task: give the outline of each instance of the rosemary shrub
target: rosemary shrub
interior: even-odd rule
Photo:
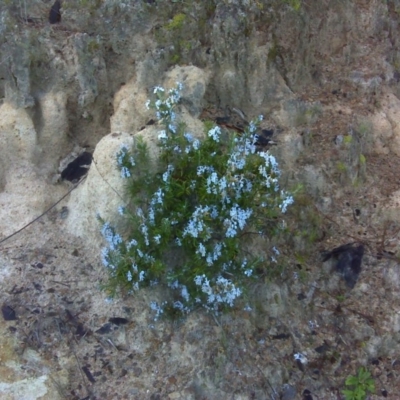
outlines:
[[[109,280],[107,287],[113,295],[119,287],[133,292],[145,287],[161,285],[170,289],[171,296],[160,304],[152,301],[151,308],[155,311],[157,319],[165,310],[178,314],[186,313],[200,306],[215,312],[232,307],[245,290],[246,282],[254,278],[256,265],[263,262],[262,257],[249,251],[248,243],[253,235],[273,235],[278,229],[278,217],[293,201],[293,197],[279,188],[278,180],[280,173],[276,159],[267,151],[256,151],[256,129],[262,117],[251,123],[244,133],[224,132],[217,126],[209,129],[204,139],[200,140],[185,131],[185,126],[177,123],[175,112],[180,99],[181,84],[167,92],[162,86],[154,89],[155,99],[146,103],[147,107],[154,108],[159,122],[163,127],[159,134],[160,157],[156,160],[151,160],[146,143],[138,136],[133,149],[122,146],[115,158],[122,177],[126,182],[128,204],[118,211],[128,219],[129,231],[124,239],[108,222],[102,221],[102,233],[108,244],[102,251],[102,259],[109,272]]]

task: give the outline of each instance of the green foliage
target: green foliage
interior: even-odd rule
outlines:
[[[342,390],[346,400],[365,400],[367,395],[375,391],[375,384],[370,372],[363,367],[361,367],[358,372],[357,376],[350,376],[346,379],[345,384],[347,389]]]
[[[167,30],[181,30],[184,25],[186,19],[186,15],[182,13],[179,13],[175,15],[169,23],[165,26]]]
[[[302,0],[284,0],[285,4],[286,3],[292,8],[296,11],[299,11],[301,7],[302,3]]]
[[[87,49],[89,53],[93,54],[100,50],[101,48],[101,43],[99,39],[97,37],[96,39],[92,39],[87,42]]]
[[[181,60],[181,55],[177,53],[173,53],[175,54],[171,54],[168,59],[169,63],[169,64],[174,65],[179,64],[179,63]]]
[[[340,294],[336,296],[336,298],[340,304],[341,303],[343,302],[347,299],[346,298],[344,295]]]
[[[143,287],[159,285],[170,289],[170,297],[160,305],[151,305],[158,315],[166,309],[173,314],[187,313],[200,305],[213,311],[223,310],[233,306],[235,300],[245,291],[246,283],[252,280],[255,273],[255,267],[262,262],[263,255],[250,252],[251,238],[278,232],[279,217],[293,201],[292,197],[279,189],[278,183],[279,171],[275,158],[267,152],[257,152],[254,143],[257,124],[252,122],[246,131],[240,135],[231,132],[224,135],[218,127],[211,128],[203,141],[187,133],[183,124],[177,124],[174,109],[179,99],[178,89],[169,90],[168,96],[164,89],[159,87],[154,90],[158,98],[147,104],[156,109],[157,117],[164,127],[159,136],[160,154],[158,160],[151,160],[144,140],[138,139],[133,149],[122,147],[117,156],[117,161],[122,177],[126,179],[129,204],[122,212],[129,222],[129,232],[125,241],[108,223],[103,222],[103,234],[110,246],[103,250],[103,261],[110,273],[109,289],[113,292],[120,287],[132,292]]]
[[[337,164],[337,168],[340,173],[343,173],[347,171],[347,168],[345,163],[341,161],[340,160]]]
[[[345,145],[350,145],[352,143],[353,139],[354,138],[350,135],[345,135],[343,139]]]

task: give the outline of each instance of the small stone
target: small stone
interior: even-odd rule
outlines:
[[[342,245],[330,251],[323,254],[323,263],[332,257],[335,261],[335,267],[337,272],[339,272],[345,281],[347,286],[352,289],[355,285],[358,279],[361,269],[362,260],[364,252],[364,247],[362,244],[355,246],[353,242],[348,244]]]
[[[329,349],[329,346],[325,344],[324,344],[320,346],[319,346],[314,349],[317,353],[322,354],[326,353]]]
[[[110,333],[112,329],[112,324],[108,323],[102,326],[102,327],[95,331],[95,333],[102,334]]]
[[[297,392],[295,388],[292,385],[288,384],[284,384],[283,387],[281,398],[283,400],[292,400],[296,398]]]
[[[343,142],[343,139],[344,141],[343,135],[338,135],[334,138],[334,142],[336,146],[340,146]]]
[[[2,308],[2,312],[4,320],[9,321],[17,320],[15,310],[11,307],[5,304],[3,304]]]
[[[306,299],[307,297],[304,293],[300,293],[297,295],[297,299],[300,301]]]
[[[305,389],[302,394],[302,400],[313,400],[313,398],[310,391],[307,389]]]
[[[69,211],[68,207],[67,206],[63,206],[61,209],[60,213],[59,214],[61,219],[66,219],[68,217]]]
[[[130,322],[129,321],[129,320],[125,318],[119,317],[115,317],[113,318],[109,318],[109,322],[116,325],[124,325]]]

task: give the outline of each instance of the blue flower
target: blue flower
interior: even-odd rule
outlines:
[[[125,207],[121,206],[119,207],[118,208],[118,212],[121,216],[125,214]]]
[[[163,180],[164,182],[168,182],[169,178],[170,178],[171,174],[174,170],[174,169],[173,165],[168,165],[166,173],[165,171],[163,175]]]
[[[170,124],[168,126],[169,131],[170,131],[175,134],[176,132],[176,127],[174,125]]]
[[[211,137],[214,141],[219,142],[220,140],[221,129],[217,126],[208,131],[208,136]]]
[[[130,177],[131,176],[130,172],[127,167],[122,167],[121,170],[121,177],[125,179]]]
[[[287,209],[288,206],[294,203],[294,200],[292,196],[289,195],[285,197],[282,202],[279,206],[280,210],[281,208],[282,213],[286,213]],[[284,195],[285,195],[283,191],[282,193]]]
[[[156,244],[160,244],[161,236],[162,235],[157,234],[159,235],[154,236],[154,241],[155,239]]]
[[[109,249],[105,247],[101,251],[101,257],[103,265],[107,267],[109,266]]]
[[[167,134],[165,130],[163,130],[159,132],[158,139],[160,140],[164,140],[168,139],[168,138]]]
[[[200,243],[197,250],[196,249],[196,254],[199,254],[203,257],[205,257],[206,253],[206,249],[203,244],[204,243]]]
[[[131,241],[127,243],[127,247],[128,251],[132,246],[137,246],[138,244],[138,242],[134,239],[131,240]]]
[[[193,141],[193,137],[190,133],[186,133],[185,131],[184,135],[183,135],[188,142],[188,143],[192,143]]]
[[[189,301],[189,297],[190,297],[186,286],[185,285],[181,285],[181,295],[185,300],[187,302]]]
[[[163,87],[159,86],[155,86],[153,92],[155,94],[159,92],[163,92],[165,91]]]

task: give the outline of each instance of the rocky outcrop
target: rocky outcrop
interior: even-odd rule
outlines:
[[[177,81],[184,84],[180,114],[189,131],[200,138],[204,133],[200,114],[205,108],[222,117],[235,109],[247,119],[263,113],[265,127],[274,131],[275,147],[271,149],[284,167],[283,182],[292,187],[302,181],[311,200],[301,199],[296,226],[289,226],[295,259],[286,262],[297,269],[281,276],[285,283],[260,284],[254,321],[243,317],[234,333],[246,330],[243,341],[229,349],[207,351],[206,339],[216,334],[199,330],[188,336],[188,352],[199,353],[184,360],[184,370],[174,369],[179,380],[192,367],[184,392],[186,397],[224,398],[232,395],[232,386],[245,374],[249,391],[237,396],[266,398],[265,376],[274,392],[285,382],[303,382],[294,368],[293,353],[318,339],[325,340],[328,329],[314,335],[316,315],[307,306],[319,295],[320,304],[331,302],[319,317],[321,325],[340,329],[329,319],[332,312],[338,318],[338,284],[327,267],[318,268],[304,261],[304,255],[349,232],[371,242],[371,255],[378,246],[392,246],[395,254],[399,204],[397,157],[400,153],[399,111],[400,51],[397,2],[350,0],[336,2],[302,1],[299,9],[292,8],[289,1],[207,1],[163,2],[141,1],[62,1],[62,22],[51,26],[47,21],[51,4],[44,1],[0,3],[0,94],[3,100],[0,109],[0,239],[23,227],[69,191],[72,185],[56,181],[60,163],[77,149],[93,152],[93,162],[86,178],[60,206],[70,210],[53,226],[54,240],[48,254],[57,253],[60,257],[51,265],[65,291],[58,296],[50,278],[30,278],[36,253],[1,258],[1,275],[32,290],[34,279],[43,279],[49,287],[37,289],[39,301],[48,304],[85,297],[74,291],[74,299],[66,299],[80,277],[86,286],[99,277],[98,249],[103,245],[96,214],[124,229],[117,210],[124,202],[124,183],[114,161],[121,144],[132,145],[140,133],[148,143],[152,157],[157,158],[158,125],[148,124],[153,115],[144,105],[155,85],[174,87]],[[361,360],[390,353],[398,344],[396,333],[386,340],[398,328],[396,284],[399,280],[394,268],[377,269],[374,264],[374,275],[367,270],[360,273],[360,285],[355,287],[355,300],[369,296],[365,304],[378,310],[380,301],[391,314],[381,328],[386,330],[382,341],[370,320],[358,330],[360,321],[347,320],[339,341],[333,336],[326,338],[334,350],[325,358],[333,360],[327,376],[333,376],[350,364],[344,355],[339,358],[335,348],[348,341],[356,352],[366,344],[368,355],[357,353]],[[175,376],[168,376],[181,357],[179,333],[160,335],[155,331],[147,336],[148,322],[140,312],[134,315],[140,331],[119,342],[117,358],[127,349],[134,357],[155,342],[153,353],[171,346],[171,357],[159,382],[154,381],[156,360],[143,355],[144,372],[127,357],[126,377],[143,375],[130,395],[143,397],[149,387],[167,391],[178,399],[181,392]],[[44,367],[30,377],[15,375],[12,382],[0,382],[0,393],[23,398],[28,383],[41,396],[58,397],[50,389],[50,376]],[[76,273],[76,263],[62,253],[58,243],[63,235],[71,235],[94,254]],[[97,288],[89,294],[96,299],[84,312],[94,331],[100,324],[105,307]],[[257,364],[257,370],[242,362],[246,345]],[[107,305],[113,313],[132,308],[130,302]],[[314,384],[310,378],[307,382],[323,397],[324,383],[329,388],[332,382]],[[37,228],[36,247],[43,247],[48,239]],[[312,286],[307,288],[301,278],[312,268]],[[291,334],[295,344],[273,345],[271,340],[286,340]],[[317,353],[310,347],[307,354],[320,366]],[[107,340],[98,340],[104,348],[115,350]],[[1,296],[15,295],[12,284]],[[325,229],[324,218],[329,212],[331,224]],[[374,281],[377,271],[383,271],[383,280]],[[73,257],[83,250],[74,248],[67,255]],[[227,316],[223,329],[234,326]],[[74,284],[64,284],[64,272]],[[206,368],[209,362],[215,363],[213,372]],[[261,371],[260,382],[252,381]],[[311,224],[321,225],[312,232]],[[56,303],[64,311],[65,303]],[[384,215],[385,227],[380,230]],[[18,304],[27,304],[18,297]],[[322,297],[329,292],[332,298]],[[135,344],[140,335],[140,346]]]
[[[118,208],[126,205],[124,182],[116,163],[116,155],[122,146],[133,147],[135,140],[135,136],[140,135],[145,141],[148,146],[150,156],[155,160],[158,156],[158,133],[161,128],[157,124],[143,127],[145,121],[150,119],[153,112],[146,109],[145,105],[146,101],[143,91],[136,89],[138,83],[132,82],[126,85],[116,94],[114,103],[116,111],[111,120],[111,125],[115,130],[110,134],[104,137],[96,146],[91,167],[85,182],[72,192],[68,205],[70,212],[67,222],[67,227],[70,232],[83,238],[93,244],[98,243],[98,247],[102,243],[99,233],[101,227],[96,218],[96,213],[106,221],[111,221],[117,229],[123,230],[121,223],[122,219],[118,214]],[[182,104],[179,122],[184,123],[188,131],[196,137],[202,137],[204,129],[202,122],[191,115],[198,116],[202,108],[203,98],[207,84],[207,73],[195,67],[177,67],[169,72],[164,79],[164,87],[169,88],[175,87],[177,82],[181,82],[184,88],[182,92]],[[118,131],[123,128],[124,132]]]

